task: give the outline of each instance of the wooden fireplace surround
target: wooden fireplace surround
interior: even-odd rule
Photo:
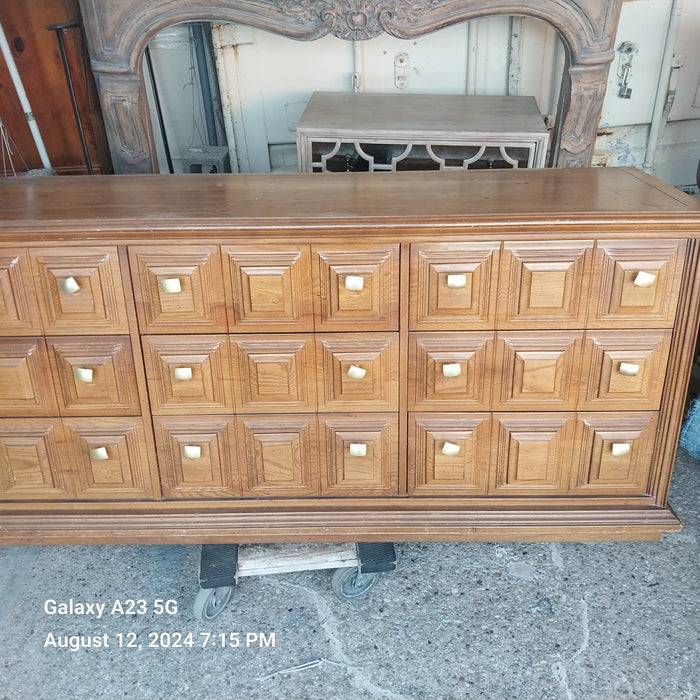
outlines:
[[[567,52],[550,163],[557,167],[590,166],[594,141],[604,97],[609,66],[614,56],[613,46],[622,0],[519,0],[379,0],[207,0],[80,0],[92,65],[97,82],[115,173],[150,173],[158,170],[141,69],[141,57],[150,38],[163,28],[177,23],[202,20],[241,23],[299,40],[314,40],[329,34],[348,40],[368,40],[384,32],[401,39],[411,39],[463,21],[496,14],[526,15],[548,22],[558,33]]]

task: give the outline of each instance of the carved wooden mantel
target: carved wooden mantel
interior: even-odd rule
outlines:
[[[299,40],[314,40],[329,34],[348,40],[366,40],[385,32],[398,38],[411,39],[463,21],[496,14],[533,16],[552,25],[563,41],[567,57],[553,142],[552,165],[559,167],[589,166],[606,87],[608,69],[614,55],[613,46],[622,0],[521,0],[517,2],[502,0],[150,0],[80,0],[93,68],[97,81],[114,167],[116,173],[149,173],[158,170],[141,70],[141,58],[147,43],[154,34],[169,25],[190,21],[225,21],[249,25]]]

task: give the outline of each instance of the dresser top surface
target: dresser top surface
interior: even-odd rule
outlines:
[[[667,221],[689,229],[700,228],[700,202],[652,177],[632,168],[584,168],[576,169],[526,169],[454,172],[403,172],[384,177],[375,173],[218,175],[141,175],[8,178],[0,180],[0,241],[20,232],[29,238],[67,232],[89,231],[93,238],[120,232],[190,231],[286,228],[379,229],[426,226],[455,228],[542,223],[549,226],[578,225],[625,222],[642,226]]]

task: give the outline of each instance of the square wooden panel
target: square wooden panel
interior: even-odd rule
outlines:
[[[45,334],[57,335],[90,334],[118,334],[129,333],[126,307],[117,247],[69,247],[65,248],[39,248],[30,250],[37,288],[40,296],[40,310]]]
[[[49,358],[56,383],[60,415],[136,415],[141,414],[131,344],[129,336],[100,336],[96,337],[56,337],[47,339]]]
[[[270,334],[265,336],[251,335],[230,336],[235,409],[237,413],[274,412],[316,412],[316,387],[314,339],[312,334],[295,336]]]
[[[398,330],[399,262],[399,245],[376,247],[325,246],[313,248],[314,300],[317,331],[346,331],[360,328],[364,331],[389,331]]]
[[[227,336],[146,336],[142,338],[145,365],[152,413],[175,415],[233,413],[233,407],[230,377],[229,345]]]
[[[0,416],[12,417],[25,416],[39,416],[58,415],[58,408],[46,344],[43,338],[19,337],[21,338],[0,338]]]
[[[319,495],[319,462],[318,429],[316,416],[306,415],[237,416],[235,420],[243,496],[287,497]]]
[[[409,414],[408,484],[408,495],[486,495],[488,474],[491,460],[491,419],[489,414]]]
[[[497,325],[498,329],[521,328],[584,328],[587,313],[590,281],[590,269],[593,245],[592,241],[554,241],[550,242],[505,242],[503,248],[499,286],[498,315]]]
[[[409,410],[490,410],[493,363],[494,335],[490,332],[453,332],[448,334],[442,333],[411,333],[409,337]]]
[[[480,242],[476,243],[434,243],[412,244],[410,256],[410,294],[409,329],[414,330],[445,330],[495,329],[496,299],[498,283],[500,242]]]
[[[69,447],[72,451],[72,461],[77,499],[114,499],[118,500],[159,498],[160,494],[157,471],[149,447],[152,439],[147,442],[143,421],[139,418],[65,418],[63,422]]]
[[[232,417],[211,416],[194,418],[176,417],[154,417],[153,421],[160,469],[163,498],[222,498],[239,497],[241,492]]]
[[[678,300],[686,247],[686,240],[614,240],[597,242],[593,278],[595,282],[588,327],[593,328],[634,327],[669,328],[673,326]]]
[[[399,372],[398,333],[358,333],[317,336],[316,347],[317,384],[319,411],[357,410],[368,411],[398,411],[398,376]]]
[[[574,410],[577,404],[579,380],[581,373],[581,358],[583,331],[543,331],[501,332],[497,334],[497,344],[494,377],[495,384],[493,405],[495,410]]]
[[[489,495],[517,495],[530,496],[567,494],[569,475],[568,469],[573,457],[576,414],[553,413],[533,414],[495,414],[493,431],[496,453],[489,480]]]
[[[323,495],[369,496],[398,494],[398,416],[377,414],[344,414],[340,415],[327,415],[319,417],[319,428],[322,452],[325,458],[321,468],[321,491]]]
[[[663,391],[672,331],[650,330],[604,331],[586,331],[585,337],[584,374],[580,387],[579,410],[655,410],[659,408]]]
[[[578,414],[577,441],[581,446],[576,471],[572,471],[570,493],[582,495],[643,495],[651,492],[649,477],[657,425],[657,413],[641,413],[614,414]]]
[[[42,331],[38,300],[34,287],[31,264],[27,250],[0,250],[0,336],[39,335]]]
[[[70,475],[66,471],[70,463],[65,453],[63,443],[63,431],[60,418],[46,418],[40,419],[26,418],[21,420],[15,419],[0,419],[0,500],[51,500],[64,499],[75,496]]]
[[[227,307],[230,331],[239,333],[246,332],[312,332],[314,328],[311,275],[310,248],[306,245],[284,245],[222,246],[228,302]]]
[[[224,290],[219,249],[217,246],[174,245],[170,246],[130,246],[129,253],[139,325],[142,333],[227,333]]]

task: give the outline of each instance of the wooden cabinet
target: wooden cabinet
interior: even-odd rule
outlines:
[[[700,204],[634,169],[548,171],[274,177],[208,176],[0,181],[0,517],[0,542],[274,542],[320,540],[544,540],[653,539],[680,526],[666,500],[700,315]]]

